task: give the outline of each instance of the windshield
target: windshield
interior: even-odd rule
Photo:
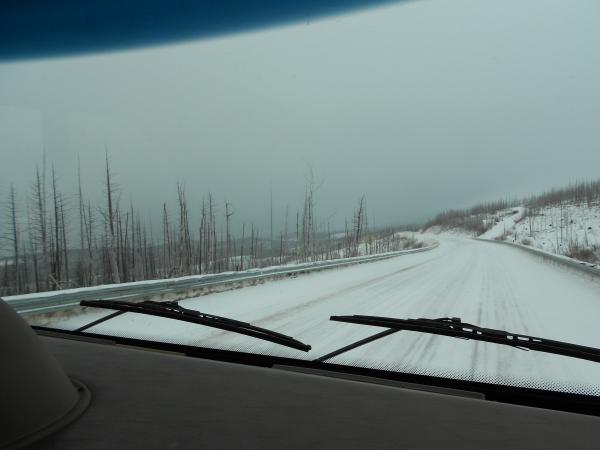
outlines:
[[[600,349],[600,139],[598,121],[600,114],[600,7],[594,1],[459,1],[401,2],[274,27],[143,48],[0,63],[0,296],[31,324],[65,330],[312,360],[385,330],[381,327],[332,321],[329,317],[360,315],[404,319],[458,318],[469,324]],[[327,359],[332,363],[462,379],[600,395],[600,363],[490,343],[404,329]],[[146,303],[155,314],[118,303],[119,313],[107,308],[114,302],[168,302],[167,307]]]

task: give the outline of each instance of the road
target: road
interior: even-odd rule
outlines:
[[[190,324],[128,313],[92,328],[90,332],[123,335],[181,343],[313,359],[383,329],[329,321],[329,316],[358,314],[410,318],[460,317],[464,321],[488,327],[591,346],[600,347],[600,280],[541,259],[517,248],[455,236],[439,236],[440,245],[434,250],[372,263],[311,274],[181,301],[181,305],[205,312],[243,320],[290,335],[313,346],[308,354],[244,336]],[[526,383],[530,386],[579,390],[591,389],[600,392],[600,364],[480,342],[476,342],[403,331],[330,360],[336,362],[430,374],[511,383]]]

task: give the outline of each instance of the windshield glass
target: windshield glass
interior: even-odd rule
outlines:
[[[459,1],[402,2],[313,20],[207,39],[128,50],[0,63],[0,296],[31,324],[74,331],[111,314],[115,316],[84,329],[90,333],[313,360],[386,328],[330,321],[331,315],[370,315],[405,319],[457,317],[470,324],[600,348],[600,160],[598,119],[600,115],[600,7],[594,1]],[[593,394],[600,393],[600,363],[492,344],[403,330],[334,357],[327,362],[437,376]],[[80,301],[178,302],[181,307],[247,323],[300,341],[295,348],[233,330],[131,312],[80,305]]]

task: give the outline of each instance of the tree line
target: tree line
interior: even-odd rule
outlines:
[[[3,260],[0,269],[0,296],[98,285],[231,271],[238,271],[267,266],[341,258],[397,250],[421,245],[415,240],[399,234],[393,227],[375,230],[369,228],[366,197],[359,198],[354,212],[342,231],[334,231],[328,222],[316,218],[315,197],[318,188],[312,169],[306,177],[303,207],[291,214],[287,206],[278,237],[274,235],[272,193],[270,201],[270,226],[267,234],[254,224],[241,223],[241,235],[232,233],[235,210],[229,201],[218,204],[210,191],[199,205],[189,205],[184,184],[178,181],[176,188],[177,196],[174,212],[165,202],[161,206],[160,230],[145,222],[131,200],[128,205],[123,205],[107,153],[103,174],[103,203],[94,205],[84,196],[81,179],[81,166],[78,161],[76,194],[67,196],[61,188],[54,165],[47,166],[45,159],[36,167],[30,191],[19,197],[13,183],[9,187],[3,213],[1,239]],[[190,218],[191,208],[200,217],[195,225]]]
[[[510,208],[519,205],[524,205],[526,209],[525,217],[529,217],[531,230],[531,218],[536,215],[538,209],[550,206],[561,206],[561,221],[566,222],[565,231],[569,224],[567,204],[592,206],[590,205],[600,203],[600,179],[593,181],[578,181],[561,188],[554,188],[545,192],[520,199],[495,201],[478,204],[470,208],[462,209],[449,209],[438,214],[432,219],[423,225],[424,230],[433,226],[439,226],[447,228],[461,228],[473,232],[478,235],[484,233],[493,224],[488,220],[489,216],[494,214],[498,211]]]
[[[438,226],[448,228],[459,228],[473,232],[478,235],[484,233],[490,226],[486,219],[492,214],[500,210],[509,208],[518,204],[517,200],[500,200],[498,201],[490,202],[478,204],[470,208],[464,209],[450,209],[437,214],[434,218],[424,224],[422,228],[427,229],[434,226]]]
[[[534,208],[557,205],[561,203],[568,202],[578,205],[585,204],[588,206],[600,202],[600,179],[593,181],[578,181],[560,189],[552,189],[541,194],[529,197],[524,200],[524,203],[527,207]]]

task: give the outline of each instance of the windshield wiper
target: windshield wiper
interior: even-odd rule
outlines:
[[[165,302],[145,301],[137,303],[124,301],[94,300],[82,300],[79,305],[84,306],[116,310],[117,312],[87,324],[74,331],[80,332],[126,312],[130,312],[168,318],[207,326],[246,335],[296,349],[308,352],[312,347],[289,336],[252,325],[248,323],[184,308],[176,302]]]
[[[487,342],[505,345],[526,350],[531,350],[588,360],[595,362],[600,362],[600,349],[536,337],[519,334],[496,329],[486,328],[462,322],[460,318],[416,319],[402,319],[372,316],[356,315],[352,316],[331,316],[329,320],[365,325],[384,327],[389,329],[344,347],[319,358],[315,361],[321,362],[373,341],[402,330],[412,331]]]

